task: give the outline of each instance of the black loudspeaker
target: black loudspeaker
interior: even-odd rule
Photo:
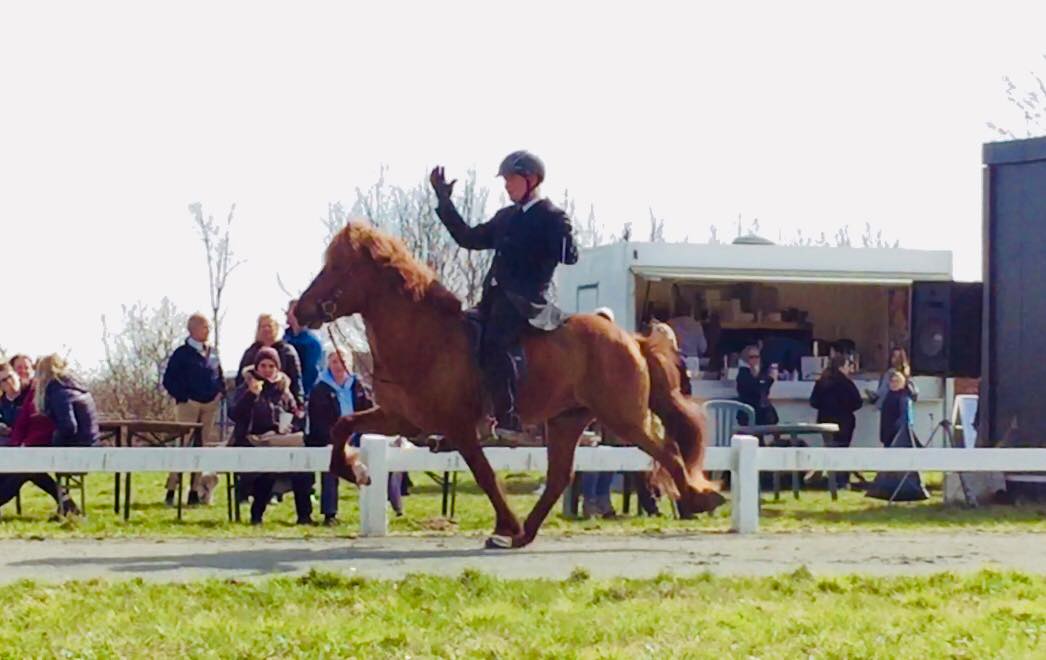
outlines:
[[[920,375],[977,378],[981,376],[981,333],[983,290],[981,283],[931,282],[914,282],[912,292],[911,313],[912,327],[910,360],[913,373]]]

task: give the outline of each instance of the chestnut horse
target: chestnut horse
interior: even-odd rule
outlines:
[[[703,419],[698,405],[681,394],[674,357],[655,343],[635,337],[600,316],[583,314],[572,316],[555,332],[526,332],[522,340],[527,366],[519,387],[517,410],[524,424],[544,424],[548,456],[547,482],[543,493],[522,526],[511,509],[482,448],[479,430],[485,415],[481,378],[460,300],[437,281],[432,271],[412,257],[400,240],[366,224],[351,223],[329,244],[323,268],[297,302],[296,315],[303,324],[313,328],[355,312],[362,316],[374,361],[375,408],[342,418],[332,430],[332,472],[353,482],[356,453],[345,445],[354,432],[415,437],[422,433],[441,434],[469,465],[477,483],[491,501],[496,515],[494,535],[487,540],[488,547],[522,547],[532,542],[545,518],[572,478],[575,449],[585,428],[593,421],[652,456],[666,475],[670,493],[683,516],[712,510],[724,500],[703,474]],[[653,432],[651,411],[659,417],[665,430],[663,439]]]

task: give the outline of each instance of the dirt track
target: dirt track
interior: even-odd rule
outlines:
[[[118,579],[140,577],[151,580],[175,581],[205,578],[242,578],[301,573],[313,568],[380,578],[398,578],[410,573],[457,575],[468,566],[505,578],[547,577],[564,578],[576,567],[584,567],[595,577],[645,577],[667,572],[686,576],[707,571],[727,575],[766,575],[790,571],[804,565],[819,574],[860,573],[881,575],[922,574],[946,571],[973,571],[987,566],[1046,574],[1046,534],[961,533],[765,534],[748,537],[726,534],[679,536],[544,537],[524,551],[484,551],[479,537],[391,537],[383,539],[301,540],[252,539],[234,540],[86,540],[0,541],[0,583],[23,579],[46,581],[95,578]]]

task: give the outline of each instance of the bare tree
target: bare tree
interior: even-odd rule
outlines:
[[[648,207],[650,224],[650,242],[665,242],[664,231],[664,220],[656,217],[652,209]]]
[[[1028,138],[1046,135],[1046,83],[1044,83],[1043,76],[1035,72],[1029,72],[1028,78],[1022,81],[1016,81],[1009,76],[1004,76],[1005,93],[1008,101],[1013,105],[1023,118],[1024,124],[1024,135],[1020,136],[1008,128],[999,126],[989,121],[987,126],[1002,137],[1009,139]],[[1046,61],[1046,53],[1042,58]]]
[[[327,231],[326,238],[327,244],[346,226],[348,219],[348,214],[340,202],[328,203],[328,214],[326,218],[321,219]]]
[[[123,307],[123,329],[116,333],[112,332],[104,315],[102,319],[105,360],[92,379],[91,388],[101,411],[127,418],[173,419],[173,403],[162,387],[162,378],[168,357],[181,341],[185,331],[187,316],[179,311],[169,299],[164,298],[155,309],[141,303]]]
[[[579,247],[586,248],[596,247],[605,243],[606,239],[597,223],[594,209],[594,205],[590,205],[589,211],[586,221],[576,231],[578,243]]]
[[[462,297],[466,305],[471,307],[478,304],[482,291],[482,281],[493,259],[493,254],[489,251],[472,251],[460,249],[454,246],[453,263],[456,276],[448,286]],[[488,209],[489,189],[478,184],[476,170],[469,170],[459,190],[455,204],[466,223],[473,226],[489,219]],[[436,217],[436,232],[445,237],[449,235]],[[430,211],[430,215],[436,216]]]
[[[838,247],[851,247],[852,243],[850,238],[848,225],[838,229],[835,235],[835,245]]]
[[[833,238],[829,240],[826,233],[822,232],[816,237],[804,235],[801,229],[797,230],[795,237],[789,240],[786,244],[792,246],[825,247],[853,247],[853,242],[850,236],[849,226],[843,226],[833,234]],[[870,223],[866,223],[861,238],[861,246],[867,248],[900,248],[900,240],[889,241],[882,230],[874,230]]]
[[[385,179],[388,169],[387,165],[380,165],[377,181],[366,190],[355,188],[356,199],[350,210],[351,215],[365,218],[376,226],[385,227],[389,220],[396,217],[395,208],[396,202],[394,190],[387,185]]]
[[[236,205],[232,203],[224,225],[219,225],[211,215],[205,218],[201,202],[195,202],[188,207],[196,225],[205,249],[208,268],[210,300],[214,338],[213,343],[217,350],[220,344],[220,330],[224,315],[222,311],[222,300],[230,274],[244,262],[235,260],[231,245],[231,231]]]
[[[392,203],[389,210],[392,217],[388,224],[399,236],[414,256],[431,268],[441,282],[451,290],[458,289],[456,280],[459,274],[455,261],[458,256],[458,248],[433,211],[436,205],[435,196],[427,182],[423,181],[409,189],[397,188],[392,189]],[[459,210],[465,218],[469,210],[459,194]],[[461,186],[467,188],[471,180],[474,186],[474,175]]]

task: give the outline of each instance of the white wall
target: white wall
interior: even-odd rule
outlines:
[[[630,330],[634,329],[633,314],[630,303],[630,282],[632,278],[626,258],[628,246],[624,242],[581,251],[578,263],[570,266],[561,265],[556,272],[557,305],[565,311],[572,313],[586,313],[592,311],[592,307],[606,306],[612,309],[619,324]],[[589,309],[578,309],[579,298]],[[580,297],[577,291],[585,286],[586,290]]]

